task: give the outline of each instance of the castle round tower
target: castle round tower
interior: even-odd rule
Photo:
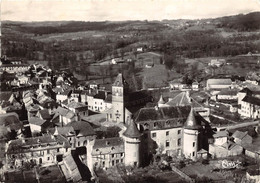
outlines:
[[[140,141],[141,134],[137,128],[135,123],[131,120],[128,127],[124,133],[123,133],[125,152],[125,165],[128,166],[139,166],[140,164],[140,147],[141,139]]]
[[[185,157],[194,160],[196,160],[197,156],[197,152],[199,147],[199,139],[198,141],[201,126],[196,119],[195,116],[193,109],[192,107],[191,110],[184,126],[183,135],[183,153]]]

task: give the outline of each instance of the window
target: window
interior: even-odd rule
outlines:
[[[116,160],[116,163],[119,163],[119,160]]]
[[[59,148],[57,148],[57,152],[59,152]]]
[[[166,136],[169,136],[169,131],[166,131]]]
[[[114,166],[114,160],[112,160],[112,166]]]
[[[121,157],[123,157],[123,155],[125,154],[121,153]]]
[[[111,158],[114,158],[114,154],[110,155],[113,157]]]
[[[47,157],[48,162],[50,159],[50,157]]]
[[[48,150],[47,148],[47,154],[51,153],[50,152],[49,148]]]
[[[170,145],[170,143],[167,139],[166,143],[166,147],[169,147]]]
[[[156,137],[156,133],[154,133],[156,132],[152,133],[152,137],[155,138]]]
[[[179,146],[181,146],[181,138],[179,138],[177,144]]]
[[[195,142],[193,142],[193,147],[195,147]]]
[[[155,122],[154,125],[155,129],[157,126],[157,122]]]
[[[78,146],[80,146],[80,141],[78,141]]]
[[[181,130],[178,130],[178,134],[181,134]]]
[[[193,151],[192,156],[195,156],[195,152],[194,153]]]

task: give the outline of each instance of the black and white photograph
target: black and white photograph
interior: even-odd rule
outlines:
[[[260,0],[0,0],[0,183],[260,183]]]

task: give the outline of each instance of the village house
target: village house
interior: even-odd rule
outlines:
[[[71,150],[70,145],[66,138],[60,135],[55,136],[53,135],[47,135],[49,134],[43,136],[13,140],[12,140],[7,143],[6,158],[6,165],[10,168],[14,168],[14,169],[22,167],[25,163],[34,163],[37,165],[49,163],[54,163],[62,161],[64,155],[70,153]]]
[[[228,141],[221,145],[219,145],[209,144],[209,151],[208,151],[212,158],[221,158],[231,156],[235,156],[239,155],[243,153],[243,147],[231,141]]]
[[[224,79],[208,79],[206,85],[206,89],[209,90],[219,90],[219,91],[223,89],[233,88],[232,82],[233,83],[231,79],[226,79],[222,78]]]
[[[64,91],[61,87],[57,92],[56,97],[56,99],[57,103],[61,103],[60,104],[66,100],[68,100],[70,97],[72,92],[73,91],[69,89]]]
[[[137,128],[136,124],[131,120],[128,124],[127,128],[119,132],[119,137],[108,138],[104,139],[96,139],[88,141],[87,152],[87,158],[88,166],[93,173],[93,169],[100,167],[103,168],[107,168],[115,166],[119,164],[123,164],[127,166],[133,166],[137,167],[141,165],[143,158],[143,154],[141,151],[141,134]]]
[[[224,59],[212,59],[208,65],[212,66],[216,66],[219,67],[226,64],[226,60]]]
[[[242,146],[243,147],[249,144],[252,144],[252,137],[247,133],[249,132],[245,132],[239,131],[238,130],[234,132],[232,136],[232,139],[233,137],[235,143]]]
[[[71,111],[68,109],[62,107],[58,107],[55,111],[55,113],[51,121],[57,125],[59,124],[59,125],[63,126],[73,121],[77,121],[78,120],[78,116],[72,111]]]
[[[57,125],[55,128],[49,129],[49,132],[54,135],[56,135],[58,134],[63,136],[66,137],[70,144],[72,149],[74,149],[80,147],[84,147],[87,145],[87,141],[90,140],[95,139],[96,135],[92,127],[88,122],[79,121],[75,121],[70,123],[69,123],[65,126],[61,127],[57,127]]]
[[[87,97],[87,101],[89,110],[96,112],[102,112],[107,110],[111,108],[112,106],[112,101],[111,103],[112,98],[112,95],[106,91],[99,91],[99,90],[93,95],[88,95]]]
[[[78,120],[80,120],[82,116],[83,117],[88,116],[88,106],[80,102],[72,101],[67,104],[65,105],[62,105],[71,111],[76,115]]]
[[[214,142],[213,144],[217,146],[220,146],[224,144],[225,143],[227,143],[229,137],[229,133],[226,131],[217,131],[214,135],[213,133]]]
[[[67,154],[63,159],[62,163],[60,163],[60,168],[62,171],[65,177],[67,182],[80,182],[82,181],[82,177],[79,170],[77,165],[73,158],[74,157],[70,154]]]
[[[255,97],[251,96],[246,96],[242,99],[241,104],[241,111],[240,109],[239,114],[243,117],[249,118],[256,119],[260,118],[260,98]]]

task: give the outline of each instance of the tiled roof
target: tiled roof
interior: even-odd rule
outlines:
[[[234,142],[230,141],[228,141],[223,144],[221,146],[228,150],[232,150],[235,146],[237,146]]]
[[[245,132],[239,131],[238,130],[236,131],[235,132],[232,136],[233,138],[237,138],[241,140],[247,135],[248,135],[248,132]]]
[[[68,180],[72,179],[73,182],[81,182],[82,178],[77,165],[71,154],[67,155],[63,160],[64,164],[69,171],[65,171],[69,173],[70,174],[64,173],[64,174],[67,180],[70,179]]]
[[[34,137],[22,139],[20,139],[9,141],[9,145],[7,151],[7,153],[19,153],[35,151],[42,149],[51,149],[59,147],[63,147],[65,148],[70,147],[70,145],[66,138],[60,135],[55,136],[51,135],[44,135],[42,136]]]
[[[30,117],[28,120],[30,124],[39,125],[37,126],[41,126],[47,121],[45,120],[40,119],[42,118],[35,117]]]
[[[218,131],[214,134],[213,135],[214,139],[215,138],[228,137],[229,135],[227,131]]]
[[[225,89],[221,90],[218,94],[217,92],[217,95],[229,95],[236,96],[238,92],[238,90],[236,89]]]
[[[260,99],[256,97],[249,96],[245,96],[242,100],[242,101],[252,104],[259,106],[260,106]]]
[[[188,92],[181,92],[181,93],[174,97],[173,99],[166,103],[166,105],[173,106],[186,106],[191,105],[191,100],[187,93]]]
[[[108,154],[117,153],[123,153],[125,151],[124,148],[124,140],[120,137],[113,137],[115,138],[98,139],[96,139],[93,148],[92,155]]]
[[[73,109],[84,107],[88,107],[84,104],[79,102],[72,101],[66,105],[68,106],[66,107],[71,108],[75,108]]]
[[[46,109],[42,109],[44,110],[39,110],[38,112],[40,116],[44,119],[50,119],[51,117],[48,110]]]
[[[12,94],[12,92],[5,92],[1,91],[0,94],[0,102],[3,101],[8,101]]]
[[[66,136],[64,137],[68,136],[72,136],[75,135],[75,132],[72,126],[64,126],[62,127],[57,127],[48,129],[49,131],[49,133],[54,134],[56,131],[57,129],[58,134],[61,135]]]
[[[98,91],[98,92],[95,96],[94,94],[94,98],[101,99],[105,100],[106,98],[106,92],[104,91]]]
[[[3,114],[0,114],[0,128],[2,128],[2,126],[9,127],[10,127],[11,130],[17,130],[22,128],[23,126],[23,125],[20,121],[17,114],[13,112],[9,113]]]
[[[58,115],[64,116],[68,118],[71,118],[76,115],[71,111],[67,109],[62,107],[58,107],[55,112],[57,116]]]
[[[169,107],[164,107],[156,108],[158,107],[143,108],[138,111],[135,118],[135,122],[148,121],[165,120],[177,118],[183,118],[187,117],[190,111],[190,106],[171,106]]]
[[[141,134],[137,128],[136,125],[133,120],[131,120],[129,125],[126,130],[123,134],[125,136],[131,138],[137,138],[141,136]]]
[[[227,79],[223,78],[224,79],[209,79],[207,80],[207,84],[212,85],[231,85],[232,84],[232,80],[231,79]]]
[[[73,127],[74,131],[75,131],[77,136],[91,136],[96,134],[92,127],[88,122],[80,121],[73,121],[75,122],[71,122],[66,125],[66,126],[70,126]]]

